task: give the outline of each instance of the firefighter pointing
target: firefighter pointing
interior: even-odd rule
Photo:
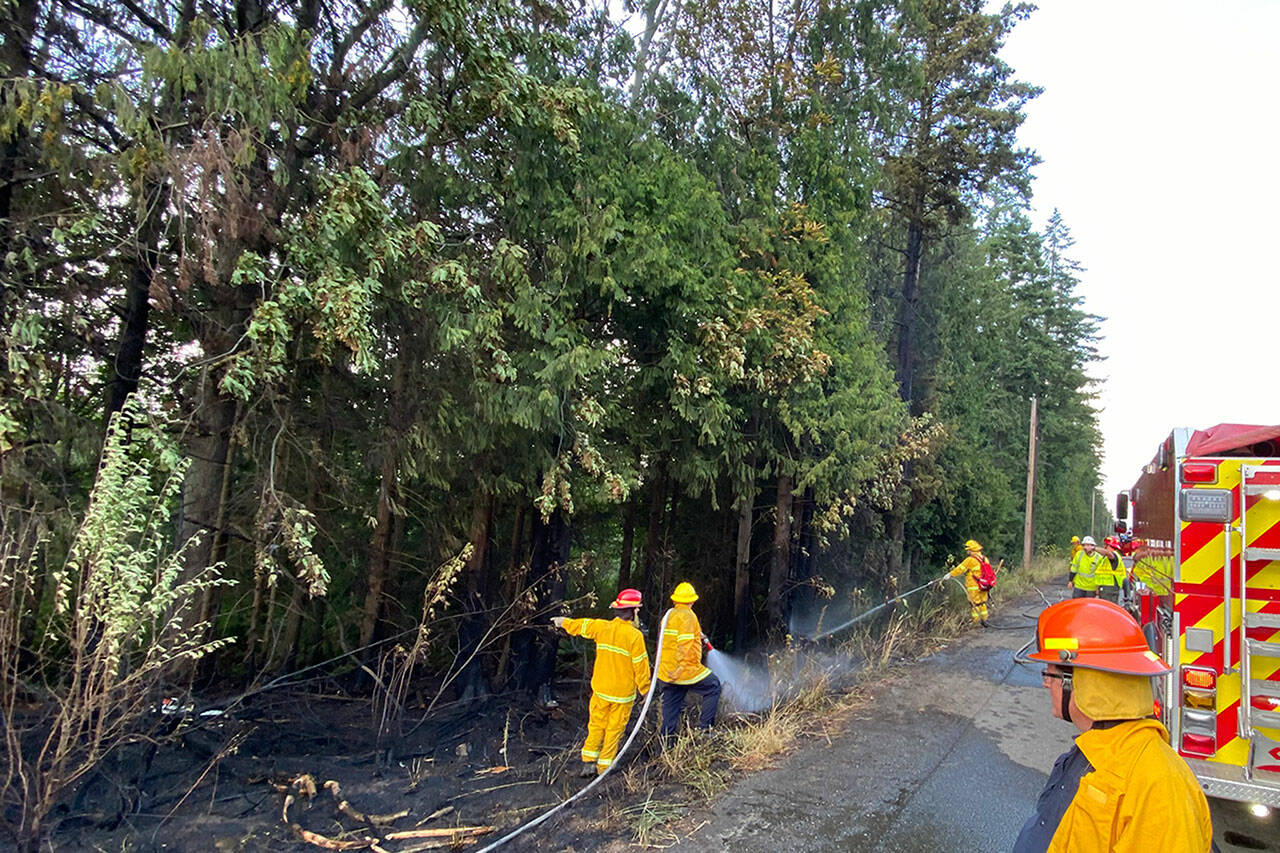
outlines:
[[[970,604],[972,621],[986,628],[988,624],[988,606],[989,592],[995,582],[996,572],[982,552],[984,547],[976,540],[970,539],[964,545],[967,555],[961,563],[943,577],[955,577],[963,574],[966,594]]]
[[[642,696],[648,692],[650,680],[650,664],[643,637],[634,624],[641,601],[641,593],[634,589],[623,589],[610,606],[615,618],[603,619],[553,617],[552,623],[570,634],[594,640],[596,644],[596,657],[591,682],[592,694],[589,706],[588,732],[581,751],[581,776],[589,776],[603,772],[612,764],[637,694]]]
[[[1123,609],[1107,601],[1089,598],[1060,602],[1045,609],[1038,618],[1034,652],[1017,660],[1045,664],[1041,677],[1049,692],[1053,716],[1073,723],[1080,731],[1072,748],[1056,761],[1033,815],[1025,823],[1014,846],[1014,853],[1040,853],[1046,851],[1159,851],[1165,853],[1211,850],[1212,830],[1207,800],[1190,768],[1168,744],[1168,731],[1150,716],[1153,709],[1152,677],[1167,674],[1171,669],[1147,646],[1140,627]]]

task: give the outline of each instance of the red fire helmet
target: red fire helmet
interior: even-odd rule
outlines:
[[[622,589],[618,594],[617,597],[610,607],[616,609],[639,607],[641,604],[642,596],[640,591],[632,588]]]

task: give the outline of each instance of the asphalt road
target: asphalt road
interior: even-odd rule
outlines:
[[[1008,851],[1029,814],[1057,756],[1069,748],[1075,727],[1051,717],[1037,670],[1015,665],[1011,654],[1034,634],[1034,616],[1044,604],[1035,592],[995,613],[990,630],[969,632],[941,651],[895,673],[876,688],[872,705],[852,718],[841,736],[793,752],[774,768],[742,779],[690,823],[703,826],[677,846],[682,851],[890,851],[904,853],[944,851]],[[1238,804],[1211,801],[1217,841],[1224,851],[1280,850],[1280,826],[1275,815],[1261,823]]]

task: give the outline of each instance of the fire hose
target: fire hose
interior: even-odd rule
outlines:
[[[914,594],[946,580],[946,575],[932,580],[924,584],[888,600],[856,616],[837,626],[827,630],[810,638],[811,642],[816,642],[868,618],[883,609]]]
[[[654,665],[650,685],[634,725],[628,737],[618,751],[613,761],[587,785],[580,790],[545,812],[481,849],[478,853],[488,853],[498,848],[527,831],[541,824],[573,802],[584,796],[596,786],[610,773],[630,747],[640,730],[656,690],[658,675],[658,665]],[[660,661],[665,626],[672,611],[669,609],[663,616],[658,630],[657,645],[655,651],[655,661]]]

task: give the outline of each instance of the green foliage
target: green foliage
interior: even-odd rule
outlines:
[[[162,627],[170,614],[213,586],[221,584],[218,566],[212,566],[195,578],[180,579],[181,552],[173,550],[170,519],[176,507],[186,463],[136,399],[114,417],[108,429],[101,462],[83,521],[64,563],[52,573],[53,622],[41,632],[45,643],[77,648],[103,661],[111,670],[96,674],[104,679],[145,680],[180,659],[194,660],[228,643],[229,639],[205,641],[201,635],[208,625],[198,625],[183,636],[167,636]]]
[[[417,599],[427,595],[434,648],[493,633],[492,614],[552,607],[566,582],[545,539],[553,518],[571,519],[573,549],[629,557],[633,583],[651,592],[678,573],[707,590],[707,625],[754,614],[764,600],[780,477],[796,492],[782,591],[892,583],[909,566],[939,561],[972,534],[1001,550],[1019,542],[1029,398],[1041,411],[1040,544],[1079,524],[1096,476],[1097,428],[1087,371],[1096,359],[1096,320],[1079,305],[1069,231],[1059,217],[1038,234],[1022,205],[1034,158],[1015,140],[1022,106],[1036,93],[999,60],[1000,45],[1027,7],[988,12],[978,0],[847,0],[815,6],[748,0],[708,4],[645,4],[652,34],[632,39],[611,6],[486,0],[334,6],[287,1],[246,11],[218,1],[151,20],[131,4],[100,25],[98,4],[54,2],[38,20],[0,19],[5,35],[33,47],[1,56],[0,139],[7,147],[1,216],[0,490],[43,518],[44,567],[24,631],[76,615],[83,582],[118,577],[122,599],[93,599],[146,639],[165,610],[196,618],[174,598],[180,588],[216,621],[211,641],[245,641],[216,665],[238,677],[322,658],[418,620]],[[180,465],[135,407],[133,444],[102,428],[133,381],[170,426]],[[894,352],[905,317],[916,325],[911,404],[899,400]],[[731,614],[740,500],[748,504],[745,610]],[[577,584],[606,593],[620,566],[582,559]],[[919,236],[919,296],[903,314],[903,257]],[[473,555],[443,589],[428,570],[470,547]],[[213,565],[235,588],[224,596],[193,586]],[[172,526],[162,516],[180,485],[184,508]],[[139,587],[143,564],[165,585]]]

